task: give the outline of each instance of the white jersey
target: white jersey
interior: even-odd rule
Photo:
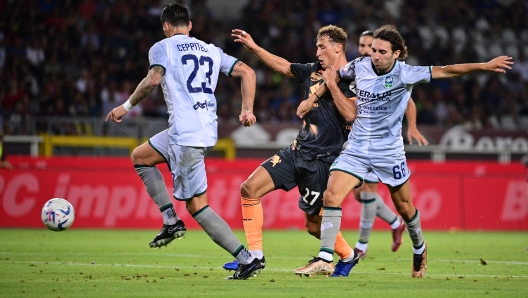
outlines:
[[[215,145],[218,137],[217,128],[217,103],[214,94],[220,71],[229,76],[237,60],[237,59],[224,53],[220,48],[191,37],[182,34],[178,34],[158,42],[152,46],[149,52],[150,68],[157,66],[163,67],[166,71],[161,84],[168,110],[169,118],[169,143],[185,146],[200,147],[209,147]]]
[[[391,71],[386,74],[378,75],[375,70],[370,57],[360,57],[344,65],[339,71],[341,77],[347,79],[356,79],[357,115],[348,138],[350,144],[359,145],[365,154],[382,155],[388,154],[403,150],[402,121],[411,93],[413,84],[425,82],[429,82],[431,78],[431,67],[415,66],[408,65],[401,61],[396,61]]]

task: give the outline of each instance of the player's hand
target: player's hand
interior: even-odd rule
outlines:
[[[419,146],[423,146],[421,145],[427,146],[429,143],[424,136],[420,133],[416,127],[409,127],[407,133],[407,137],[409,141],[409,144],[413,145],[413,138],[416,139],[417,142]]]
[[[256,44],[253,40],[250,34],[240,29],[233,29],[232,32],[231,36],[235,38],[234,42],[242,43],[246,49],[250,50],[251,51],[257,48]]]
[[[313,107],[313,101],[309,100],[311,99],[306,99],[301,102],[298,107],[296,113],[297,116],[302,119]]]
[[[510,65],[512,65],[515,63],[512,61],[512,57],[504,56],[499,56],[486,63],[486,70],[494,72],[502,73],[506,73],[506,69],[512,69]]]
[[[256,123],[256,121],[257,121],[255,116],[252,112],[248,111],[244,111],[246,112],[242,112],[239,116],[239,120],[245,127],[249,127]]]
[[[129,112],[124,109],[123,105],[122,105],[113,109],[107,116],[105,120],[106,121],[111,120],[118,123],[122,121],[122,117],[126,115]]]
[[[333,66],[329,66],[331,67],[326,68],[324,72],[323,73],[323,79],[326,85],[328,86],[331,84],[337,84],[337,81],[338,83],[340,79],[337,75],[337,72]]]

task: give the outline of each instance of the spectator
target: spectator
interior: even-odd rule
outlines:
[[[407,64],[445,64],[445,59],[470,62],[488,58],[496,51],[515,53],[513,71],[506,77],[473,76],[463,80],[440,80],[431,85],[416,86],[413,95],[417,97],[418,123],[445,127],[457,123],[471,122],[474,127],[502,127],[504,115],[513,120],[506,123],[519,125],[517,120],[528,115],[527,91],[528,75],[527,47],[528,35],[528,7],[525,0],[509,1],[443,1],[393,0],[383,2],[384,10],[382,14],[373,9],[374,2],[363,0],[348,0],[308,1],[304,0],[276,1],[249,0],[237,19],[228,21],[217,17],[207,6],[207,0],[192,1],[190,9],[194,20],[191,34],[197,38],[223,46],[227,53],[239,57],[257,72],[258,91],[255,112],[259,118],[259,123],[298,121],[295,115],[295,105],[305,90],[300,85],[284,83],[263,64],[230,40],[229,31],[236,26],[253,33],[257,42],[275,54],[293,61],[317,61],[313,50],[315,29],[330,23],[347,28],[350,42],[347,46],[347,59],[353,59],[356,55],[355,36],[368,29],[372,30],[390,21],[399,27],[411,51]],[[14,112],[17,101],[21,100],[25,118],[41,115],[57,115],[71,117],[72,106],[75,115],[97,116],[104,114],[133,91],[128,85],[139,83],[139,76],[148,66],[145,61],[150,45],[164,37],[160,31],[159,13],[164,1],[137,0],[133,5],[124,0],[106,1],[100,0],[64,1],[42,0],[35,6],[22,1],[0,1],[0,88],[3,123],[8,123],[8,117]],[[220,77],[217,88],[219,117],[228,122],[237,120],[236,98],[221,96],[237,89],[230,81]],[[165,104],[160,95],[153,95],[138,116],[167,117]],[[503,40],[504,32],[510,32],[508,40]]]

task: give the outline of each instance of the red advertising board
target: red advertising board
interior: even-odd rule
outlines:
[[[12,156],[11,161],[15,166],[13,170],[0,170],[0,227],[43,227],[40,217],[40,210],[45,201],[53,197],[61,197],[70,201],[76,210],[75,228],[159,228],[161,224],[161,214],[146,192],[141,180],[136,174],[128,158],[33,158]],[[420,211],[423,229],[444,229],[528,230],[528,202],[526,170],[521,164],[504,165],[491,162],[451,162],[440,164],[422,161],[409,161],[409,167],[412,171],[411,188],[413,202]],[[262,161],[253,159],[230,161],[219,159],[208,159],[207,166],[209,187],[208,196],[210,206],[227,221],[234,230],[242,227],[239,186]],[[264,210],[264,227],[270,229],[304,229],[304,217],[297,204],[299,192],[295,189],[289,192],[279,190],[271,193],[262,198]],[[350,194],[343,206],[343,229],[354,229],[358,227],[361,207]],[[183,202],[175,202],[177,212],[189,228],[198,228],[197,224],[187,212]],[[161,165],[160,170],[164,175],[168,189],[172,192],[172,185],[167,167]],[[392,208],[387,188],[380,184],[379,193]],[[388,229],[388,225],[376,219],[375,229]]]

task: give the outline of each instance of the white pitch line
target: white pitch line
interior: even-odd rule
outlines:
[[[114,255],[125,256],[148,256],[159,257],[161,253],[165,257],[201,258],[210,259],[223,259],[227,261],[229,257],[192,254],[165,253],[158,249],[152,252],[136,253],[111,253],[105,252],[106,255],[110,256]],[[480,263],[480,260],[449,259],[433,259],[431,258],[427,260],[430,262],[465,263]],[[484,260],[489,264],[523,265],[528,265],[528,262],[520,261],[508,261],[488,260]],[[0,254],[13,255],[33,255],[44,254],[41,252],[24,252],[0,251]],[[309,260],[311,256],[301,257],[274,256],[270,258],[281,260]],[[411,258],[373,258],[374,261],[388,261],[409,262]],[[100,256],[100,253],[74,252],[66,252],[62,255],[81,255],[85,256],[90,255]]]
[[[219,268],[215,268],[211,266],[207,267],[201,266],[178,266],[160,265],[138,264],[120,264],[92,263],[61,262],[40,262],[24,261],[24,262],[4,260],[0,260],[0,264],[28,264],[51,265],[87,266],[96,266],[119,267],[149,268],[167,268],[190,269],[211,269],[222,270]],[[493,278],[528,278],[526,275],[518,276],[490,275],[478,274],[428,274],[428,276],[439,277],[459,277],[470,278],[474,277]],[[409,273],[388,272],[384,272],[376,271],[378,272],[354,270],[351,273],[355,275],[398,275],[407,276]],[[281,268],[268,268],[264,271],[281,272],[291,272],[293,275],[293,269]]]

